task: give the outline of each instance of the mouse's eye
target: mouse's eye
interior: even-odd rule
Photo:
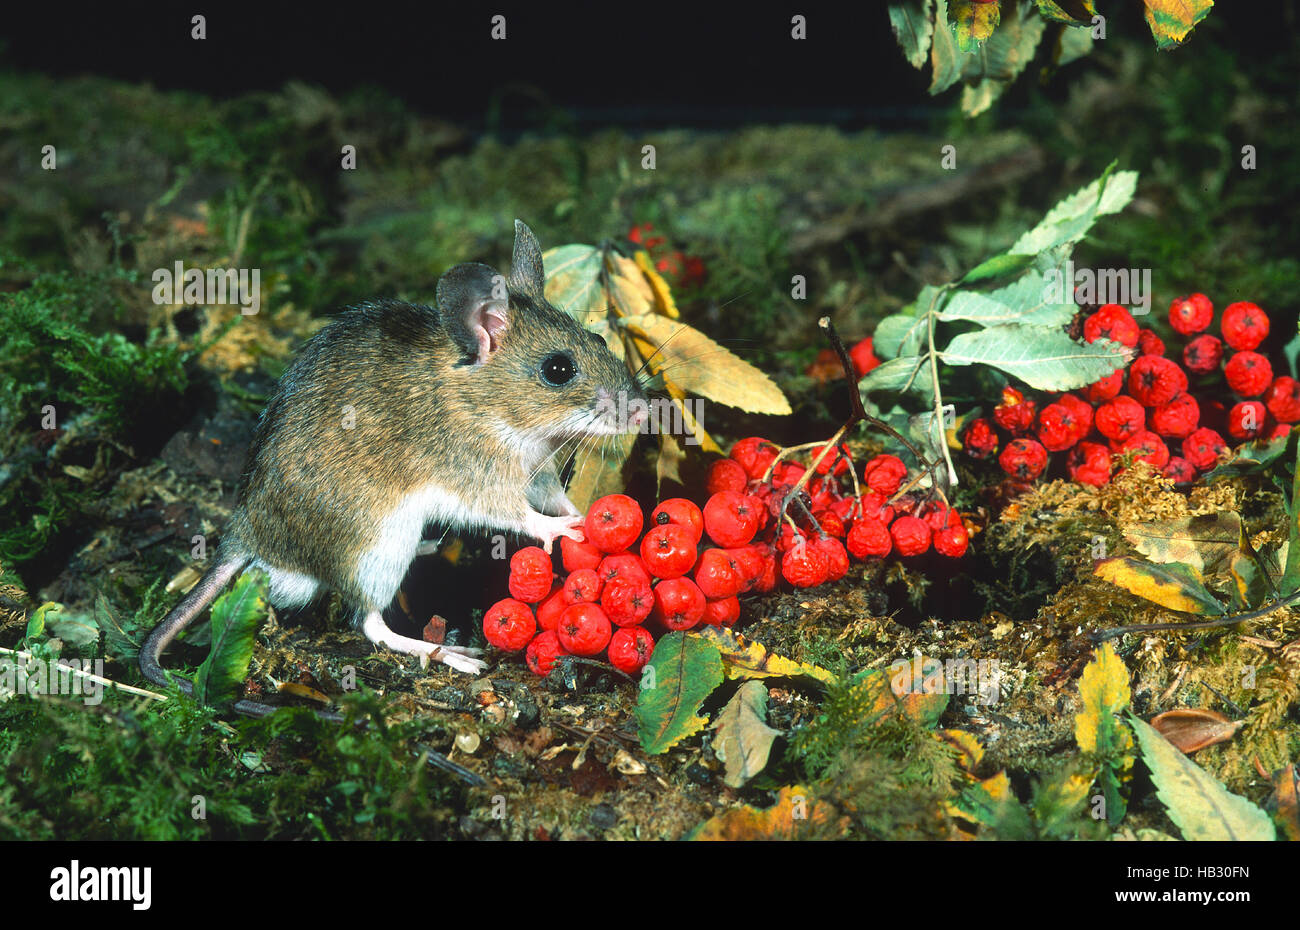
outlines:
[[[576,375],[577,371],[572,359],[565,353],[556,353],[546,357],[542,360],[540,370],[543,380],[551,386],[561,386],[569,382]]]

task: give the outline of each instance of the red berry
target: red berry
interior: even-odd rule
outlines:
[[[947,527],[962,525],[961,517],[957,510],[940,503],[933,503],[925,506],[917,515],[925,521],[932,531],[936,532]]]
[[[729,457],[740,463],[750,480],[759,480],[777,454],[772,442],[759,437],[749,437],[734,443]]]
[[[1085,341],[1091,344],[1100,338],[1106,338],[1129,347],[1137,347],[1140,336],[1140,327],[1124,307],[1116,304],[1105,304],[1085,320],[1083,329]]]
[[[1075,437],[1076,441],[1083,439],[1091,432],[1094,420],[1094,410],[1092,405],[1070,393],[1062,394],[1057,400],[1056,403],[1066,408],[1072,413],[1075,423]]]
[[[1242,401],[1234,405],[1228,413],[1226,420],[1226,428],[1229,435],[1235,439],[1241,441],[1253,439],[1263,434],[1268,410],[1263,402],[1257,401]]]
[[[572,572],[582,569],[593,569],[597,568],[604,555],[596,546],[588,542],[578,542],[568,537],[561,537],[560,542],[562,562],[565,572]]]
[[[721,491],[730,491],[743,492],[748,484],[749,477],[743,467],[736,460],[725,458],[714,462],[710,468],[706,488],[712,494]]]
[[[727,549],[708,549],[702,554],[694,576],[695,582],[706,597],[714,599],[737,595],[745,586],[744,570],[740,563]]]
[[[605,556],[597,570],[602,580],[605,584],[618,580],[633,584],[643,584],[649,587],[651,580],[649,573],[639,556],[625,552]]]
[[[1042,409],[1036,431],[1038,439],[1049,452],[1064,451],[1076,443],[1080,437],[1078,431],[1079,423],[1072,411],[1061,403],[1052,403]]]
[[[851,555],[858,559],[887,556],[892,551],[892,538],[886,525],[881,521],[873,517],[862,517],[853,524],[846,537],[846,545]]]
[[[558,626],[560,616],[569,605],[564,596],[564,590],[561,586],[554,591],[539,603],[536,609],[536,615],[539,627],[544,631],[553,630]]]
[[[1239,395],[1247,398],[1256,397],[1263,394],[1273,380],[1271,365],[1265,356],[1252,351],[1238,351],[1229,360],[1225,368],[1225,377],[1230,388]]]
[[[736,491],[721,491],[712,495],[703,507],[703,516],[705,531],[712,540],[725,547],[736,547],[748,544],[757,532],[761,523],[763,507],[757,499]]]
[[[826,565],[826,580],[832,582],[840,580],[847,573],[849,566],[849,558],[844,546],[838,539],[831,537],[816,537],[807,544],[817,549],[824,558]]]
[[[625,673],[634,674],[640,671],[651,659],[655,645],[653,637],[643,626],[630,626],[614,631],[608,645],[608,655],[610,663]]]
[[[1121,447],[1121,451],[1136,453],[1135,459],[1147,462],[1157,469],[1162,468],[1168,462],[1170,455],[1169,451],[1163,440],[1156,434],[1147,430],[1141,430],[1125,441]]]
[[[885,454],[876,456],[865,464],[863,477],[867,486],[872,490],[887,496],[895,493],[907,473],[906,467],[900,459],[892,455]]]
[[[1172,456],[1162,470],[1163,476],[1172,480],[1176,484],[1188,484],[1194,481],[1196,477],[1196,469],[1184,458],[1177,456]]]
[[[614,494],[600,498],[591,505],[584,523],[586,540],[605,553],[618,553],[630,547],[640,535],[643,524],[641,508],[635,500],[626,495]]]
[[[1232,348],[1241,351],[1255,350],[1268,335],[1270,326],[1268,317],[1256,304],[1248,302],[1236,302],[1225,308],[1221,322],[1221,328],[1224,339]]]
[[[1218,338],[1209,334],[1203,334],[1190,341],[1183,349],[1183,361],[1188,370],[1197,374],[1207,374],[1217,370],[1222,359],[1222,344]]]
[[[851,465],[851,455],[847,446],[841,443],[838,450],[832,449],[817,465],[816,470],[819,475],[825,475],[830,473],[833,466],[835,475],[846,474]],[[809,450],[809,462],[816,461],[821,455],[825,445],[818,445]]]
[[[967,531],[963,525],[957,524],[936,531],[933,536],[933,543],[935,550],[946,557],[955,558],[960,558],[966,553],[969,543],[969,537]]]
[[[1169,312],[1170,325],[1179,333],[1185,335],[1202,332],[1208,328],[1212,322],[1213,312],[1212,304],[1204,294],[1197,293],[1189,296],[1176,298],[1171,304]]]
[[[654,597],[650,584],[629,582],[617,579],[605,585],[600,601],[600,605],[611,622],[619,626],[627,626],[640,623],[650,614],[654,605]]]
[[[1181,393],[1167,403],[1151,409],[1149,417],[1153,431],[1163,437],[1181,439],[1191,434],[1199,425],[1200,417],[1199,406],[1194,398],[1186,393]]]
[[[1264,402],[1268,410],[1279,423],[1288,424],[1300,421],[1300,382],[1288,376],[1278,376],[1264,395]]]
[[[868,336],[854,345],[850,351],[850,355],[855,371],[856,376],[860,379],[867,373],[882,363],[874,354],[873,337]]]
[[[725,550],[727,555],[734,564],[742,579],[742,592],[750,590],[756,586],[764,573],[765,563],[764,546],[759,544]]]
[[[612,627],[610,621],[598,604],[590,603],[577,603],[568,607],[561,616],[556,632],[560,644],[571,653],[581,656],[594,656],[604,650],[612,634]]]
[[[836,512],[829,510],[820,510],[812,514],[823,532],[830,536],[843,539],[846,530],[843,520]]]
[[[537,625],[531,608],[526,603],[508,597],[491,606],[483,618],[483,633],[488,642],[505,651],[514,652],[525,648],[533,638],[537,631]]]
[[[1163,356],[1165,352],[1165,346],[1163,340],[1152,330],[1143,328],[1141,331],[1138,346],[1140,355],[1158,355]]]
[[[1287,424],[1277,424],[1269,433],[1265,435],[1264,439],[1270,441],[1285,437],[1290,434],[1292,427]]]
[[[538,603],[551,591],[554,574],[552,570],[551,556],[538,547],[530,546],[518,550],[511,558],[511,568],[508,585],[512,597],[527,603]]]
[[[909,556],[920,555],[929,549],[931,542],[931,531],[924,521],[914,516],[901,516],[894,521],[890,528],[890,532],[894,546],[900,555]]]
[[[967,428],[963,437],[963,446],[967,454],[977,459],[988,459],[997,453],[999,442],[998,437],[990,421],[981,417],[972,421]]]
[[[1088,386],[1084,390],[1085,399],[1093,404],[1100,404],[1115,398],[1123,388],[1125,377],[1125,369],[1118,369],[1110,375]]]
[[[1014,435],[1018,435],[1028,432],[1034,423],[1038,408],[1034,401],[1025,399],[1023,394],[1017,389],[1007,385],[1002,392],[1002,403],[994,408],[993,416],[998,425]]]
[[[694,502],[684,498],[673,498],[662,501],[651,514],[651,525],[660,525],[671,523],[686,526],[691,529],[693,542],[698,544],[704,532],[704,524],[702,512]]]
[[[999,464],[1008,475],[1025,480],[1032,480],[1042,473],[1047,463],[1047,451],[1038,441],[1027,439],[1017,439],[1009,443],[999,458]]]
[[[702,621],[707,625],[730,627],[740,618],[740,603],[738,597],[732,597],[707,601]]]
[[[652,527],[642,540],[640,549],[642,560],[652,575],[662,579],[678,577],[687,573],[693,566],[697,557],[697,550],[691,527],[669,523]]]
[[[828,567],[826,556],[812,544],[805,542],[805,544],[793,546],[783,554],[781,561],[781,572],[786,581],[796,587],[803,588],[814,587],[827,581]]]
[[[1198,470],[1204,471],[1214,466],[1217,462],[1219,455],[1227,451],[1226,444],[1220,435],[1213,430],[1203,427],[1195,431],[1182,442],[1183,458]]]
[[[654,589],[655,600],[654,615],[664,626],[671,630],[686,630],[696,625],[702,619],[706,605],[706,599],[700,588],[688,578],[675,578],[660,582]]]
[[[864,516],[878,519],[887,526],[895,518],[895,508],[888,505],[886,496],[878,492],[869,491],[859,496],[859,511]]]
[[[1175,363],[1163,357],[1146,355],[1135,359],[1130,368],[1128,382],[1129,393],[1143,406],[1150,407],[1170,402],[1176,394],[1187,389],[1188,383],[1186,373]]]
[[[1119,396],[1098,408],[1095,415],[1095,423],[1098,431],[1106,438],[1121,442],[1143,428],[1145,421],[1145,411],[1141,405],[1131,397]]]
[[[563,595],[567,604],[597,602],[600,598],[602,587],[602,581],[595,569],[582,569],[570,574],[565,581],[563,588]]]
[[[548,630],[538,635],[528,644],[525,655],[526,662],[531,671],[538,675],[547,675],[551,670],[556,659],[562,656],[570,654],[561,644],[555,631]]]
[[[1091,442],[1081,442],[1071,451],[1068,464],[1072,479],[1079,483],[1100,487],[1108,483],[1112,470],[1111,454],[1105,445]]]

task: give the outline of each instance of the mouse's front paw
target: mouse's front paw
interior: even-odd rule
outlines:
[[[584,541],[583,522],[581,515],[549,516],[530,510],[525,521],[525,531],[540,540],[545,553],[551,553],[555,539],[566,536],[580,542]]]

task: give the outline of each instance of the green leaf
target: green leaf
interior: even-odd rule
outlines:
[[[63,605],[57,602],[45,602],[28,618],[24,640],[29,642],[34,639],[39,638],[45,631],[47,614],[53,615],[57,614],[63,610]]]
[[[1151,771],[1152,780],[1171,820],[1180,830],[1185,840],[1242,840],[1271,841],[1277,838],[1275,826],[1267,813],[1247,799],[1232,793],[1145,722],[1130,713],[1129,721],[1137,736],[1143,760]]]
[[[1022,272],[1033,263],[1033,256],[1028,256],[1005,253],[986,260],[965,274],[957,283],[962,284],[972,284],[991,279],[1004,277]]]
[[[751,680],[744,683],[720,712],[713,727],[717,732],[713,745],[718,759],[725,764],[724,784],[733,788],[742,787],[766,766],[772,745],[781,732],[766,725],[768,690],[761,682]]]
[[[967,86],[963,90],[961,106],[965,116],[976,116],[988,108],[1001,93],[1020,73],[1033,57],[1040,42],[1045,26],[1042,19],[1013,4],[1003,4],[1001,25],[978,50],[977,54],[969,55],[963,63],[963,79]],[[985,4],[984,9],[997,8],[990,4]]]
[[[1053,52],[1053,63],[1058,69],[1092,53],[1094,42],[1090,28],[1067,27],[1060,30],[1058,40]]]
[[[548,301],[571,315],[581,324],[586,326],[602,315],[606,309],[607,298],[601,285],[602,253],[598,247],[582,244],[570,244],[550,249],[543,254],[543,261],[546,272],[545,294]]]
[[[636,712],[639,736],[643,749],[650,754],[664,753],[683,739],[703,729],[709,721],[697,715],[700,705],[723,681],[722,659],[719,649],[698,637],[688,637],[680,632],[672,632],[659,639],[649,665],[643,670]]]
[[[976,51],[992,36],[1000,20],[1000,3],[980,3],[969,0],[952,0],[950,14],[959,49],[964,52]]]
[[[1092,16],[1096,13],[1093,0],[1045,0],[1035,0],[1035,4],[1043,18],[1051,21],[1077,25],[1090,24]]]
[[[1168,50],[1176,47],[1182,43],[1192,29],[1207,16],[1213,5],[1213,0],[1144,0],[1146,19],[1159,49]]]
[[[211,611],[211,645],[209,655],[199,667],[194,683],[196,699],[203,704],[218,706],[235,699],[247,674],[252,655],[254,639],[267,614],[267,579],[263,571],[247,571],[236,581],[233,587],[214,602]]]
[[[1048,278],[1036,271],[1024,275],[1010,285],[987,294],[968,291],[955,291],[937,317],[943,321],[968,320],[987,326],[1011,323],[1055,327],[1064,326],[1072,320],[1078,309],[1074,303],[1060,303],[1049,298],[1056,296],[1049,293]]]
[[[925,360],[919,356],[908,356],[884,362],[868,373],[859,382],[859,389],[865,393],[876,391],[900,391],[907,390],[924,396],[932,387],[928,374],[922,371]]]
[[[1233,456],[1207,473],[1206,480],[1213,481],[1225,478],[1256,474],[1268,470],[1286,454],[1294,455],[1299,433],[1293,430],[1289,435],[1270,440],[1258,439],[1238,446],[1233,452]]]
[[[1010,250],[1010,254],[1032,256],[1047,250],[1075,243],[1082,239],[1098,217],[1119,212],[1131,201],[1136,189],[1138,173],[1134,171],[1113,171],[1109,167],[1102,177],[1069,196],[1053,207],[1036,227],[1023,235]]]
[[[1288,508],[1289,533],[1287,554],[1283,576],[1279,585],[1279,592],[1284,598],[1300,590],[1300,444],[1298,444],[1297,456]]]
[[[1075,343],[1062,329],[1052,327],[1006,324],[956,336],[940,356],[949,365],[986,364],[1011,374],[1032,387],[1046,391],[1067,391],[1082,387],[1109,375],[1117,369],[1125,367],[1132,356],[1132,349],[1102,338],[1090,344]]]
[[[1131,556],[1101,560],[1097,563],[1094,574],[1101,578],[1127,590],[1131,593],[1171,610],[1199,615],[1220,616],[1226,612],[1223,604],[1204,587],[1200,573],[1190,566],[1179,563],[1157,565]]]
[[[894,3],[889,6],[889,14],[891,27],[907,61],[916,69],[922,69],[927,59],[934,31],[933,0],[910,0],[903,3]]]
[[[873,348],[876,355],[883,360],[889,360],[904,356],[914,356],[919,354],[922,338],[926,331],[925,319],[908,314],[895,314],[886,317],[880,321],[873,335]]]
[[[936,4],[931,49],[932,80],[929,90],[930,95],[937,95],[950,87],[961,78],[963,54],[959,49],[953,32],[949,25],[948,6],[947,0],[936,0]]]

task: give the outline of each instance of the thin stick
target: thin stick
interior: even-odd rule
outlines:
[[[58,668],[78,677],[88,679],[124,692],[157,700],[164,701],[168,699],[167,695],[119,683],[110,679],[58,663]],[[29,660],[38,658],[27,652],[0,647],[0,654],[13,655]]]
[[[1187,623],[1170,623],[1142,624],[1119,627],[1108,630],[1091,632],[1089,636],[1095,642],[1099,643],[1125,634],[1178,630],[1195,630],[1234,626],[1243,622],[1263,617],[1277,610],[1300,600],[1300,590],[1283,599],[1259,610],[1223,618]]]

